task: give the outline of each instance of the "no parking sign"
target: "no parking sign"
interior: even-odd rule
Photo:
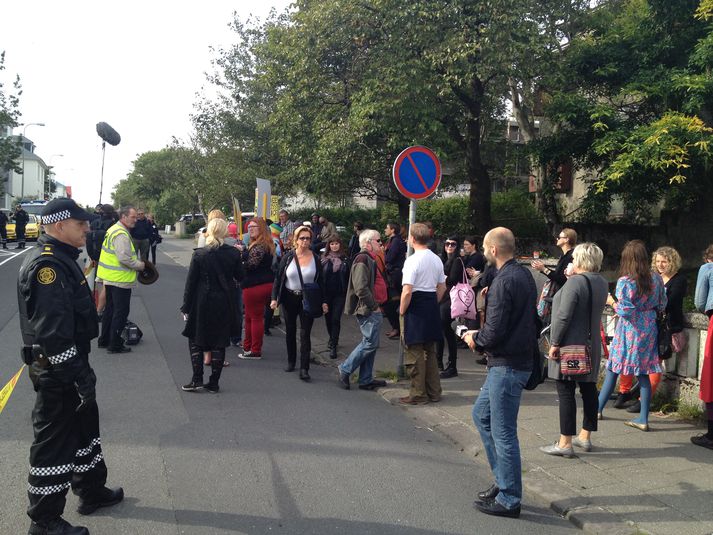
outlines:
[[[396,187],[401,194],[410,199],[416,200],[426,198],[435,192],[441,182],[441,164],[435,153],[429,148],[422,146],[412,146],[401,152],[394,162],[393,171],[393,178]]]

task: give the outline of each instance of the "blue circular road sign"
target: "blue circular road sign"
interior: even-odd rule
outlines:
[[[441,165],[439,159],[431,149],[421,146],[413,146],[402,151],[396,159],[393,168],[393,176],[394,182],[399,192],[406,197],[415,200],[426,198],[435,192],[441,182]]]

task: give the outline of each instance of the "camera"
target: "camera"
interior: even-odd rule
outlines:
[[[451,327],[454,332],[458,338],[462,338],[465,333],[471,329],[466,325],[462,323],[462,320],[456,319],[451,323]]]

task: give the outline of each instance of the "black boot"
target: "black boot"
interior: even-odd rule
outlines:
[[[89,532],[87,528],[83,526],[73,526],[62,518],[58,517],[49,521],[36,522],[32,522],[27,535],[89,535]]]
[[[2,249],[6,250],[8,249],[7,246],[6,242],[3,242],[2,245]]]
[[[440,374],[440,378],[446,379],[449,378],[456,377],[458,376],[457,367],[456,369],[455,363],[449,363],[448,367],[443,371]]]
[[[630,391],[625,393],[621,393],[618,395],[613,407],[617,409],[624,409],[626,405],[632,398]]]
[[[112,489],[105,486],[80,497],[77,512],[83,515],[88,515],[92,513],[98,508],[112,506],[122,501],[124,497],[124,490],[120,487]]]
[[[204,386],[205,390],[211,393],[217,393],[219,390],[219,381],[222,371],[225,358],[225,348],[220,350],[215,350],[211,352],[212,359],[211,360],[211,370],[212,372],[208,382]]]
[[[191,381],[189,384],[182,386],[182,390],[191,392],[202,391],[203,389],[203,356],[201,351],[196,346],[191,346],[191,363],[193,372]]]
[[[332,359],[337,359],[337,345],[336,341],[330,340],[328,344],[329,352],[329,358]]]

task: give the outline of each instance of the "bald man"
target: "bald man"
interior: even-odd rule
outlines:
[[[487,355],[488,375],[473,408],[472,417],[481,437],[496,482],[488,489],[479,493],[474,506],[482,512],[490,515],[519,518],[522,492],[520,448],[517,433],[517,420],[522,390],[529,378],[532,370],[531,350],[536,340],[535,320],[537,293],[535,282],[529,270],[515,261],[515,237],[509,229],[500,226],[488,232],[484,239],[484,252],[487,260],[498,269],[487,293],[485,323],[480,331],[470,331],[463,336],[471,349],[477,349]]]

